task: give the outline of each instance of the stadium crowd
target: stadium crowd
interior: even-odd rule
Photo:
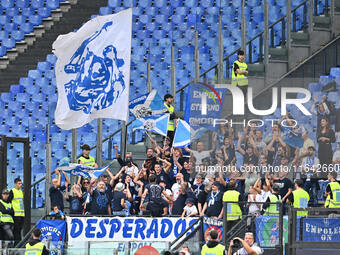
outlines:
[[[64,212],[63,196],[70,204],[70,214],[113,215],[125,216],[132,215],[147,215],[158,216],[173,215],[185,217],[200,215],[223,218],[223,201],[235,202],[229,220],[238,220],[243,213],[257,215],[265,213],[269,215],[277,213],[269,204],[279,201],[283,204],[294,204],[294,190],[304,189],[308,194],[301,196],[307,199],[306,206],[319,206],[320,202],[330,207],[338,202],[333,194],[334,186],[327,184],[331,181],[337,184],[337,167],[340,160],[340,140],[338,140],[338,149],[333,153],[331,144],[336,142],[335,133],[331,126],[331,115],[322,114],[322,105],[328,99],[324,98],[322,103],[315,102],[314,109],[318,109],[317,145],[313,141],[310,133],[302,126],[286,128],[294,122],[289,113],[271,126],[273,130],[263,137],[263,132],[254,124],[235,135],[234,130],[230,125],[220,125],[217,132],[210,132],[212,141],[211,149],[206,150],[204,142],[199,140],[190,148],[173,148],[171,139],[166,137],[161,145],[150,137],[152,148],[147,148],[145,160],[140,167],[136,164],[131,153],[122,159],[118,152],[118,146],[114,147],[117,160],[121,167],[117,174],[107,171],[97,179],[88,179],[80,178],[72,186],[66,174],[56,171],[58,177],[52,181],[53,185],[50,190],[51,203],[54,207],[52,214],[63,216]],[[96,167],[95,159],[89,155],[89,145],[83,145],[83,154],[78,163]],[[242,156],[242,165],[236,166],[236,152]],[[66,176],[65,186],[61,186],[61,174]],[[70,193],[64,192],[71,186]]]

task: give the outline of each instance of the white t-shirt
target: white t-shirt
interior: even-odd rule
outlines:
[[[263,249],[259,247],[255,242],[251,247],[256,253],[258,255],[264,254],[263,253]],[[243,248],[239,249],[236,253],[235,251],[234,255],[246,255],[248,254],[246,250],[244,249],[246,248]]]
[[[192,205],[190,208],[187,204],[184,208],[184,211],[186,211],[186,214],[184,215],[188,216],[194,213],[198,213],[198,211],[195,205]]]
[[[336,150],[333,155],[332,161],[333,159],[333,161],[340,160],[340,150]]]
[[[260,207],[255,203],[250,203],[249,208],[249,214],[255,214],[255,213],[260,211],[261,207],[261,205],[259,205]],[[260,194],[256,194],[255,199],[254,198],[253,194],[249,194],[248,197],[248,203],[251,202],[263,202],[262,200],[262,196]]]
[[[313,158],[307,157],[303,158],[301,165],[302,167],[306,167],[306,172],[302,172],[304,175],[305,173],[307,177],[306,181],[310,181],[311,177],[314,173],[312,170],[313,167],[316,171],[320,162],[318,158],[314,156]]]
[[[180,193],[180,184],[178,184],[177,182],[173,184],[171,190],[172,190],[173,198],[174,201],[177,200],[178,197]]]
[[[209,157],[210,157],[210,151],[202,151],[200,152],[196,151],[192,151],[194,158],[195,156],[196,161],[196,165],[198,165],[202,164],[202,159]]]
[[[137,176],[138,172],[138,168],[137,167],[133,165],[133,166],[127,168],[125,172],[126,174],[132,176],[130,175]]]
[[[171,198],[172,194],[171,190],[167,189],[165,189],[165,193],[169,196],[170,196]],[[167,200],[166,196],[162,193],[161,195],[162,199]]]

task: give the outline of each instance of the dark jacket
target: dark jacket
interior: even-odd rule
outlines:
[[[209,240],[207,243],[208,248],[213,248],[219,244],[219,242],[213,240]]]
[[[38,239],[30,239],[28,243],[32,246],[40,242],[40,240]],[[49,255],[49,251],[47,250],[45,246],[44,247],[42,253],[42,255]]]
[[[14,216],[14,212],[13,208],[12,208],[8,210],[6,209],[4,205],[0,202],[0,212],[3,214],[8,214],[12,216]]]

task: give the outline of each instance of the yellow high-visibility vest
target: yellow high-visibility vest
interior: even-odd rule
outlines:
[[[14,216],[19,216],[24,217],[25,215],[24,209],[23,196],[24,198],[22,190],[19,190],[15,188],[13,188],[12,191],[13,192],[12,207],[14,211]]]
[[[248,79],[246,75],[242,74],[236,74],[234,70],[234,65],[237,64],[241,72],[242,71],[246,71],[247,69],[248,68],[246,63],[245,62],[241,62],[237,60],[233,63],[232,78],[232,85],[245,86],[249,85],[248,84]]]
[[[212,248],[209,248],[206,243],[202,248],[201,253],[201,255],[224,255],[225,246],[224,246],[220,244],[219,244],[216,246]]]
[[[240,194],[238,191],[234,190],[229,190],[225,192],[223,196],[223,202],[233,202],[231,203],[227,203],[227,216],[226,214],[227,221],[239,220],[242,216],[242,212],[240,207],[238,203],[239,201]]]
[[[95,165],[95,161],[94,157],[91,156],[90,155],[88,159],[82,156],[80,157],[79,157],[78,161],[84,162],[82,163],[87,166],[94,167]]]
[[[44,247],[44,244],[41,242],[39,242],[32,246],[28,243],[26,245],[25,255],[41,255],[43,251]]]
[[[332,193],[332,198],[330,198],[329,203],[329,208],[340,208],[340,184],[336,181],[334,182],[330,182],[328,185],[330,186]]]
[[[2,214],[0,211],[0,222],[7,223],[14,223],[12,216],[8,214]],[[4,202],[1,198],[0,201],[4,206],[6,210],[12,209],[11,208],[11,203]]]
[[[308,201],[309,203],[310,198],[309,194],[304,190],[303,189],[299,189],[294,191],[293,192],[294,201],[293,204],[294,208],[307,208],[308,206]],[[297,216],[306,216],[308,215],[308,211],[297,211]]]
[[[270,205],[265,211],[264,215],[273,216],[279,216],[280,212],[280,207],[281,201],[274,195],[272,195],[269,197],[270,201]]]
[[[168,127],[168,131],[174,131],[174,120],[169,120]],[[168,106],[165,102],[164,104],[169,111],[171,115],[174,111],[174,107],[172,105]]]

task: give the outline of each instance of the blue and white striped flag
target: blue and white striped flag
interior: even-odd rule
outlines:
[[[183,120],[179,120],[177,125],[173,143],[173,147],[182,148],[188,146],[190,143],[190,137],[191,139],[190,130],[190,126],[187,122]]]
[[[128,117],[131,47],[132,23],[132,8],[115,14],[103,16],[99,16],[85,23],[78,31],[59,36],[53,44],[54,53],[58,58],[55,69],[58,92],[58,101],[55,113],[55,121],[58,126],[63,129],[69,129],[81,127],[92,120],[98,118],[109,118],[127,121]]]
[[[164,114],[162,115],[157,115],[135,120],[133,123],[133,130],[137,130],[135,129],[150,131],[157,133],[163,136],[167,136],[168,127],[168,123],[170,118],[170,114]]]

